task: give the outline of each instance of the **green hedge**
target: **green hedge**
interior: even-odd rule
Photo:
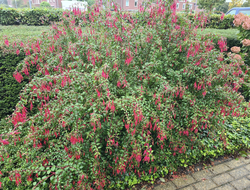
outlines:
[[[208,23],[206,27],[209,28],[221,29],[225,29],[234,28],[233,22],[234,18],[234,16],[232,15],[225,15],[223,20],[219,19],[221,18],[221,15],[215,14],[213,15],[211,15],[209,19]]]
[[[27,8],[23,9],[3,8],[0,8],[0,24],[3,25],[16,25],[20,24],[25,25],[49,25],[51,21],[52,22],[56,22],[60,21],[60,17],[62,16],[63,10],[61,9],[45,9],[39,8],[31,9]]]
[[[209,16],[208,21],[206,25],[206,29],[207,28],[224,29],[235,28],[233,24],[234,16],[230,15],[225,15],[223,20],[219,19],[221,18],[221,15],[215,14]],[[195,18],[195,14],[190,14],[189,13],[188,18],[193,21]],[[183,15],[179,13],[178,15],[181,16]],[[197,17],[196,18],[197,20]]]
[[[13,72],[14,73],[19,62],[23,60],[25,58],[25,54],[21,52],[18,56],[12,52],[6,54],[0,53],[0,119],[1,119],[11,114],[15,108],[16,104],[19,100],[19,94],[23,87],[29,82],[30,76],[28,76],[24,75],[24,80],[20,83],[17,82],[13,76]],[[30,72],[31,74],[35,72],[36,68],[32,67]]]

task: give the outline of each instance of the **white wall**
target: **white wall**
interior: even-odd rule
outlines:
[[[87,10],[87,7],[88,3],[84,1],[85,2],[77,1],[61,1],[62,5],[62,9],[66,10],[67,9],[78,8],[82,10]]]

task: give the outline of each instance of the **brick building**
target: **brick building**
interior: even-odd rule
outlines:
[[[45,1],[49,3],[51,6],[51,7],[56,8],[61,8],[62,7],[62,3],[60,2],[63,0],[32,0],[32,5],[38,7],[39,7],[41,2]],[[28,2],[30,0],[23,0]]]
[[[119,8],[120,6],[122,10],[127,11],[138,11],[139,9],[139,5],[142,5],[143,2],[145,2],[145,0],[114,0],[118,5]],[[186,6],[189,6],[189,9],[196,12],[204,11],[199,9],[197,4],[193,2],[189,2],[186,0],[177,0],[177,8],[176,6],[177,12],[184,11],[185,11]],[[112,5],[112,4],[113,3],[109,4]]]
[[[197,13],[198,12],[204,11],[201,9],[199,9],[197,3],[191,2],[186,1],[188,0],[177,0],[177,3],[176,8],[177,12],[184,11],[185,11],[187,5],[190,11],[191,10]]]

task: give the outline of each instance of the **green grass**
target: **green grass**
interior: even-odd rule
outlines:
[[[6,37],[7,37],[10,42],[10,43],[17,40],[18,41],[20,40],[24,42],[30,39],[38,38],[42,33],[43,32],[49,31],[50,27],[51,26],[29,26],[23,25],[13,26],[4,26],[0,25],[0,45]]]
[[[42,33],[44,31],[49,31],[50,27],[51,26],[28,26],[24,25],[14,26],[4,26],[0,25],[0,40],[2,43],[6,36],[10,42],[16,41],[17,40],[19,41],[20,40],[24,42],[30,39],[38,38]],[[199,29],[197,31],[198,36],[202,35],[203,34],[208,34],[210,33],[220,35],[224,37],[231,37],[235,36],[236,39],[237,37],[238,30],[236,29],[213,29],[207,28],[209,29],[204,29],[202,32],[201,29]]]
[[[197,29],[197,34],[199,35],[210,34],[208,33],[214,34],[225,37],[233,37],[237,38],[237,35],[239,31],[237,30],[239,29],[215,29],[207,28],[209,29],[204,29],[202,32],[201,29]]]

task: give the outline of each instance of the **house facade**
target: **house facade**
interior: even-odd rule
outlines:
[[[56,8],[62,8],[62,4],[61,1],[63,0],[32,0],[32,5],[38,7],[40,6],[41,2],[45,1],[49,3],[51,6],[51,7]],[[30,0],[23,0],[28,2]]]
[[[116,2],[121,9],[125,11],[137,11],[139,10],[139,6],[142,5],[143,2],[145,2],[145,0],[116,0]],[[199,9],[197,3],[191,2],[186,1],[188,0],[177,0],[177,3],[176,8],[177,12],[185,11],[186,7],[187,5],[191,11],[200,12],[204,10]],[[112,6],[112,2],[110,5]]]
[[[186,1],[188,0],[177,0],[176,8],[177,12],[185,11],[187,5],[188,7],[188,9],[193,11],[197,13],[200,12],[204,11],[203,10],[198,8],[198,7],[197,3],[191,2]]]
[[[127,11],[138,11],[139,9],[139,5],[141,5],[143,1],[144,0],[117,0],[117,3],[122,10]]]

